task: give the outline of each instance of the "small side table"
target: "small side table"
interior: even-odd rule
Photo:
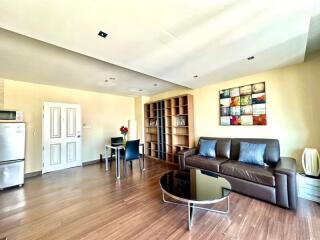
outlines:
[[[307,199],[312,201],[319,202],[320,204],[320,178],[315,178],[307,176],[303,173],[297,173],[298,192],[298,196],[301,198]]]

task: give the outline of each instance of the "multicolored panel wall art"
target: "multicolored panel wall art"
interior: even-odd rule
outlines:
[[[266,108],[266,104],[265,81],[260,83],[252,84],[240,87],[238,87],[222,90],[220,92],[220,124],[224,126],[235,125],[267,125]]]

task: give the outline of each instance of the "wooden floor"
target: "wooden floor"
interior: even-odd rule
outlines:
[[[15,239],[46,239],[143,239],[273,239],[320,239],[320,205],[299,198],[299,207],[296,212],[283,209],[273,205],[234,193],[230,197],[230,212],[227,216],[215,213],[196,210],[192,232],[187,230],[187,209],[183,206],[161,203],[161,192],[159,188],[159,177],[171,168],[156,160],[148,160],[145,172],[141,176],[136,161],[133,171],[127,178],[117,182],[113,172],[106,173],[103,165],[97,164],[80,168],[76,168],[48,174],[27,180],[24,187],[8,190],[0,193],[0,239],[7,236],[8,240]]]

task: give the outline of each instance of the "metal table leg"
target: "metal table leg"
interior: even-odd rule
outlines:
[[[178,205],[188,206],[188,229],[191,230],[192,226],[192,222],[195,209],[199,209],[211,212],[223,214],[228,214],[229,212],[229,204],[230,206],[229,200],[229,196],[225,197],[227,198],[223,198],[220,200],[222,201],[226,199],[227,203],[226,210],[223,211],[215,209],[203,207],[200,207],[193,203],[187,202],[189,203],[180,202],[176,202],[168,200],[165,198],[165,194],[166,193],[162,192],[162,200],[164,203],[168,203]],[[219,202],[221,202],[220,201],[216,201]]]
[[[105,170],[108,171],[109,169],[108,159],[107,152],[107,148],[105,145],[105,165],[106,163]]]
[[[143,170],[145,170],[145,151],[144,146],[143,144],[143,149],[142,154],[143,162],[142,167],[143,165]]]
[[[112,163],[112,148],[110,148],[110,168],[113,166],[111,165]]]
[[[116,178],[119,179],[120,179],[120,149],[116,149]]]
[[[189,202],[188,205],[188,230],[191,230],[192,226],[192,223],[194,211],[195,210],[194,208],[194,204]]]

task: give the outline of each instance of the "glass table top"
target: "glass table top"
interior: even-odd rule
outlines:
[[[182,199],[198,202],[205,201],[213,201],[225,198],[230,194],[231,189],[231,185],[228,180],[224,178],[219,176],[212,172],[196,169],[191,169],[189,170],[177,170],[169,172],[164,175],[160,178],[160,184],[162,189],[167,193]]]

